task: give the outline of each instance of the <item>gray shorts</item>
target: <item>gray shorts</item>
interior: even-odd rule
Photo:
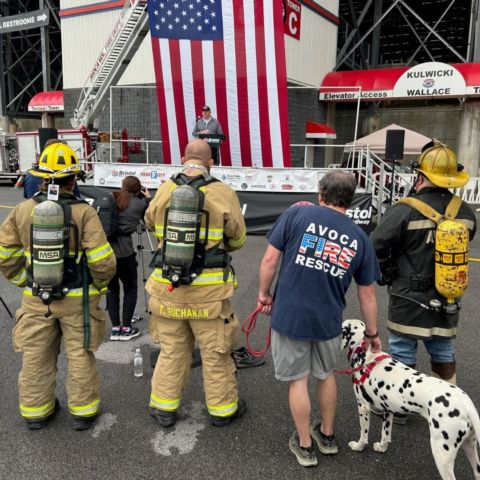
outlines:
[[[293,339],[272,330],[272,353],[275,370],[275,376],[278,380],[285,381],[290,381],[299,379],[311,374],[318,379],[322,380],[328,377],[332,372],[336,365],[341,348],[341,335],[332,339],[325,341],[306,341]]]

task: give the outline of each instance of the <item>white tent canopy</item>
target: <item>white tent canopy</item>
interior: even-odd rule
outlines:
[[[359,139],[355,143],[355,148],[357,149],[369,146],[371,152],[380,155],[384,155],[385,153],[387,130],[405,130],[404,155],[417,155],[421,153],[423,146],[431,141],[431,139],[421,134],[395,124],[392,124]],[[353,150],[353,142],[346,144],[344,152],[349,153]]]

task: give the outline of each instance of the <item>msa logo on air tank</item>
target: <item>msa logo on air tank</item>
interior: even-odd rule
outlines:
[[[61,252],[57,250],[53,251],[39,251],[38,254],[38,259],[41,260],[57,260],[61,258]]]

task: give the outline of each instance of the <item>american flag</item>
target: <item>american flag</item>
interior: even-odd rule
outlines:
[[[186,144],[192,137],[192,132],[203,105],[209,105],[213,116],[218,119],[227,138],[221,148],[222,165],[266,167],[290,166],[287,84],[281,0],[148,0],[148,6],[163,144],[164,163],[179,164]]]

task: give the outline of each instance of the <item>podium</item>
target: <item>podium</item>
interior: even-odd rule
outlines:
[[[224,134],[210,134],[212,133],[205,134],[199,133],[197,136],[198,138],[203,139],[208,143],[212,151],[212,158],[214,162],[214,165],[220,165],[219,152],[219,148],[222,141],[226,138]]]

